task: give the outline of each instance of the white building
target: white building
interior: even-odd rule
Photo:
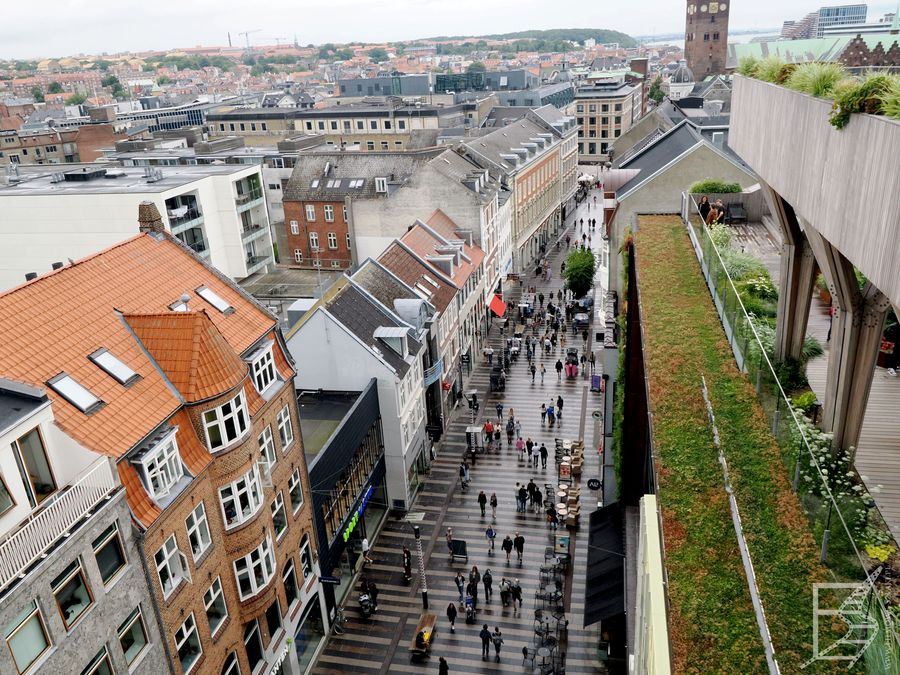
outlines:
[[[23,282],[27,273],[44,273],[53,263],[85,257],[136,234],[138,225],[135,215],[141,202],[150,201],[157,206],[166,229],[230,278],[240,280],[275,263],[261,167],[257,165],[231,165],[104,168],[90,165],[57,173],[48,172],[48,167],[8,175],[6,183],[0,185],[0,288],[8,288]]]

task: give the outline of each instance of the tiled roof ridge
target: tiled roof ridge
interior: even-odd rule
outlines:
[[[396,240],[397,244],[417,261],[431,271],[433,270],[435,275],[439,277],[442,282],[454,288],[458,288],[456,284],[453,280],[448,278],[442,271],[422,257],[405,242],[401,240]]]

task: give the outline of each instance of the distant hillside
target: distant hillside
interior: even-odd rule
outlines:
[[[524,40],[542,40],[550,42],[561,40],[569,40],[581,43],[586,39],[593,38],[599,43],[618,43],[625,47],[632,47],[637,46],[637,42],[629,35],[614,30],[585,28],[532,30],[498,34],[493,34],[473,36],[441,36],[428,39],[438,40],[463,39],[472,37],[481,39]]]

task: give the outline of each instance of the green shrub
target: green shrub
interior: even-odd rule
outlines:
[[[779,74],[786,64],[780,57],[772,55],[765,58],[757,63],[755,71],[755,77],[761,80],[774,83],[778,81]]]
[[[817,398],[815,393],[811,391],[807,391],[792,398],[791,402],[794,408],[802,412],[804,415],[809,416],[814,406],[817,402]]]
[[[757,277],[767,273],[765,266],[761,261],[751,255],[729,248],[720,251],[723,263],[734,281],[738,281],[750,277]]]
[[[896,119],[900,119],[900,77],[894,77],[888,89],[879,96],[881,107],[881,111],[883,115]]]
[[[740,193],[742,188],[738,182],[729,183],[719,180],[708,178],[695,183],[690,187],[689,192],[693,194],[702,193],[710,193],[714,194],[727,193]]]
[[[864,113],[875,114],[879,113],[882,107],[882,97],[891,87],[898,78],[882,73],[869,73],[862,80],[852,78],[839,82],[834,89],[834,101],[830,120],[832,125],[839,129],[843,128],[848,122],[852,113]]]
[[[740,74],[749,77],[754,77],[759,60],[752,56],[746,56],[739,59],[738,72]]]
[[[720,252],[723,251],[731,246],[732,236],[732,230],[723,224],[714,224],[716,223],[707,226],[707,230],[709,235],[716,247]]]
[[[744,287],[746,288],[747,292],[756,297],[763,300],[777,300],[778,296],[778,291],[767,272],[766,274],[748,278],[743,283]]]
[[[787,87],[819,98],[831,96],[836,85],[847,77],[847,72],[841,64],[832,62],[810,62],[799,65],[790,75],[785,83]]]
[[[809,385],[805,372],[805,366],[800,359],[788,358],[776,364],[775,365],[775,371],[779,381],[786,393],[805,388]]]
[[[775,81],[778,84],[783,84],[786,82],[797,67],[798,64],[793,63],[789,63],[783,65],[776,76]]]
[[[819,273],[816,278],[816,286],[820,289],[824,291],[829,291],[828,285],[822,273]]]

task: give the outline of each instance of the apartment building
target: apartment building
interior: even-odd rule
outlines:
[[[137,231],[136,214],[140,203],[151,201],[163,216],[165,228],[205,260],[233,279],[242,279],[275,263],[260,166],[249,165],[103,168],[94,164],[57,173],[41,170],[21,169],[11,175],[6,184],[0,184],[0,233],[6,245],[0,248],[0,289],[22,282],[26,274],[49,270],[53,263],[85,256],[130,237]]]
[[[574,108],[579,127],[578,138],[578,164],[595,164],[608,161],[610,150],[615,140],[629,129],[641,114],[642,86],[627,84],[623,72],[606,75],[596,78],[592,84],[580,87],[576,90]]]
[[[149,584],[153,603],[137,617],[146,623],[157,622],[174,675],[212,673],[301,672],[297,653],[313,649],[323,633],[306,465],[299,432],[293,366],[274,318],[231,281],[193,255],[181,242],[166,232],[154,205],[144,204],[139,215],[142,233],[96,254],[39,277],[0,296],[0,316],[6,317],[0,353],[0,376],[46,390],[57,428],[72,438],[74,450],[66,454],[71,463],[93,454],[115,464],[115,477],[123,486],[131,522],[120,525],[135,532],[138,547],[132,560]],[[75,594],[61,620],[77,616],[91,600],[77,568],[66,567],[55,591]],[[106,628],[89,637],[95,641],[106,636],[108,652],[121,664],[113,626],[141,641],[135,625],[104,618]],[[118,605],[131,604],[141,585],[121,589]],[[85,554],[81,561],[89,579],[101,576]],[[50,490],[48,479],[40,478],[34,490]],[[91,541],[101,548],[104,538]]]
[[[47,128],[0,131],[0,166],[13,164],[24,165],[43,165],[91,162],[102,156],[102,149],[108,147],[117,141],[146,135],[146,129],[136,130],[130,133],[116,131],[111,124],[99,124],[58,130]]]
[[[123,672],[151,675],[169,672],[167,655],[155,616],[152,596],[145,576],[125,494],[111,458],[86,448],[60,425],[46,385],[32,386],[5,378],[9,362],[0,381],[0,623],[6,648],[0,649],[0,673]]]

